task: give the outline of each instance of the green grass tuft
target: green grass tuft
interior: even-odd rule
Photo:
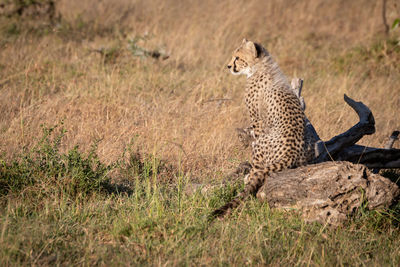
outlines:
[[[35,193],[35,187],[39,196],[42,192],[41,187],[45,186],[47,190],[52,189],[73,198],[79,195],[85,196],[93,192],[101,192],[109,182],[108,174],[114,165],[106,165],[101,163],[96,153],[97,145],[93,145],[88,155],[82,155],[77,145],[66,153],[60,152],[60,145],[66,131],[62,128],[56,133],[57,127],[47,127],[43,126],[43,136],[31,150],[17,156],[10,164],[1,159],[0,176],[0,196],[5,196],[10,193],[15,194],[19,193],[30,187],[30,192]]]

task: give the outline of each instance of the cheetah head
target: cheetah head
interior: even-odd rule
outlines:
[[[228,69],[230,69],[231,73],[235,75],[241,75],[239,74],[247,75],[249,78],[253,73],[253,67],[256,63],[260,61],[261,58],[265,56],[266,51],[263,47],[256,43],[246,40],[248,39],[243,39],[242,43],[234,52],[231,60],[227,66]]]

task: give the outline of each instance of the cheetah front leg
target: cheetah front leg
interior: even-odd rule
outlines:
[[[248,174],[244,177],[244,183],[245,185],[249,184],[251,179],[255,179],[254,178],[259,176],[258,172],[263,169],[266,165],[266,160],[269,156],[268,153],[267,138],[262,138],[265,136],[261,136],[261,138],[255,139],[254,140],[251,144],[252,150],[252,161],[251,165],[252,167],[250,173]]]
[[[242,128],[236,128],[236,130],[239,140],[243,145],[244,147],[248,147],[252,144],[251,143],[255,141],[255,137],[253,128],[251,125],[250,127]]]
[[[262,135],[266,134],[265,130],[263,129],[262,124],[260,121],[254,120],[252,126],[247,127],[243,128],[236,128],[237,133],[238,137],[242,144],[246,147],[250,146],[251,143],[257,140],[259,136]]]

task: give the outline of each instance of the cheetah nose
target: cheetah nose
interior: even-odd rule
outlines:
[[[227,67],[229,70],[232,66],[233,65],[227,65]]]

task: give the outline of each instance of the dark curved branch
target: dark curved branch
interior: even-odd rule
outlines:
[[[336,159],[336,155],[342,151],[343,149],[353,145],[359,141],[364,135],[370,135],[375,133],[375,123],[373,115],[370,109],[365,105],[361,102],[357,102],[350,98],[346,95],[344,95],[344,99],[347,104],[349,104],[358,115],[359,117],[359,122],[355,125],[345,132],[341,134],[334,137],[328,141],[324,143],[325,149],[319,155],[316,160],[316,162],[323,162],[329,160]]]
[[[369,168],[374,168],[378,169],[387,168],[400,168],[400,149],[384,149],[380,148],[368,147],[358,145],[354,145],[344,149],[341,153],[340,152],[334,160],[346,161],[363,164]]]

